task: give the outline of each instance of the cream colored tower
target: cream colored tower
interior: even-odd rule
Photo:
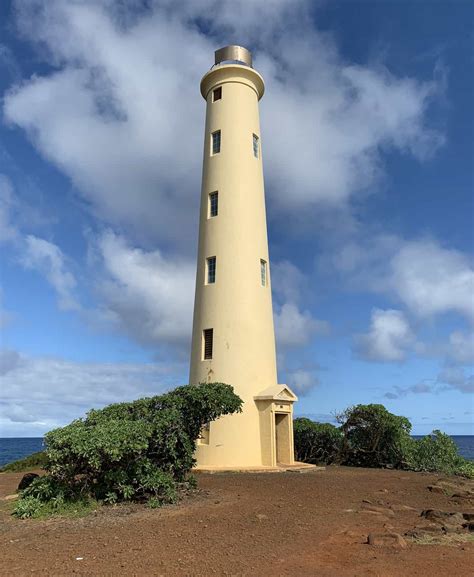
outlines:
[[[264,94],[264,80],[251,66],[251,54],[243,47],[229,46],[215,52],[216,63],[201,81],[201,92],[207,104],[201,200],[199,242],[190,374],[190,383],[219,382],[231,384],[244,402],[242,414],[224,417],[212,423],[203,432],[196,451],[198,468],[236,468],[275,466],[279,463],[293,464],[292,404],[297,399],[288,387],[277,384],[276,358],[267,234],[258,101]]]

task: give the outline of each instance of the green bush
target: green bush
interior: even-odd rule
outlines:
[[[411,424],[407,418],[390,413],[383,405],[375,404],[357,405],[349,408],[337,417],[341,425],[341,430],[344,436],[342,452],[342,460],[344,464],[355,466],[374,467],[400,467],[404,460],[404,449],[410,437]]]
[[[404,466],[409,469],[417,471],[440,472],[447,474],[457,474],[474,477],[474,463],[465,459],[458,454],[458,449],[455,443],[450,436],[438,430],[434,430],[431,434],[419,439],[410,438],[404,448]]]
[[[194,463],[193,455],[196,441],[204,424],[214,420],[222,415],[240,412],[242,402],[229,385],[218,383],[181,386],[169,393],[128,403],[114,404],[100,410],[91,410],[84,419],[79,419],[64,427],[49,432],[45,437],[47,459],[44,467],[47,474],[34,482],[23,492],[16,508],[17,516],[28,516],[37,503],[50,503],[54,498],[67,502],[92,499],[110,503],[127,500],[152,501],[153,506],[166,502],[175,502],[180,485],[188,484],[188,474]]]
[[[330,464],[338,461],[343,437],[342,432],[336,427],[330,424],[314,422],[307,418],[298,418],[293,421],[294,431],[295,458],[299,461],[315,464]]]
[[[407,418],[392,414],[383,405],[371,404],[353,406],[337,416],[340,428],[327,424],[316,423],[306,418],[299,418],[294,420],[294,438],[296,458],[301,461],[316,464],[338,463],[351,466],[378,467],[390,467],[418,471],[436,472],[461,475],[474,479],[474,462],[463,458],[458,453],[458,448],[450,436],[438,431],[419,439],[414,439],[410,436],[411,424]]]

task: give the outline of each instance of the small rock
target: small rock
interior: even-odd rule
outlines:
[[[460,524],[454,523],[444,523],[443,522],[442,527],[443,532],[448,533],[459,533],[464,532],[464,526]]]
[[[431,492],[441,494],[445,494],[445,489],[442,487],[438,485],[429,485],[428,488]]]
[[[465,523],[465,519],[462,513],[454,512],[456,513],[447,512],[433,509],[423,510],[420,516],[434,522],[444,524],[444,523],[461,525]]]
[[[442,533],[442,529],[440,525],[431,523],[426,525],[416,527],[413,529],[406,532],[405,535],[406,536],[414,538],[422,538],[427,535],[429,536],[438,535]]]
[[[2,500],[6,500],[6,501],[10,500],[14,500],[18,498],[18,495],[16,494],[11,494],[13,495],[8,495],[2,498]]]
[[[379,514],[384,515],[391,517],[393,517],[395,514],[393,510],[388,508],[374,505],[366,503],[362,503],[362,512],[367,512]]]
[[[474,499],[474,493],[471,492],[471,491],[465,490],[467,491],[459,491],[453,494],[452,496],[453,498],[470,499]]]
[[[367,542],[368,544],[376,547],[383,546],[387,546],[399,549],[404,549],[408,546],[405,540],[399,533],[371,533],[368,535]]]
[[[19,491],[21,491],[27,488],[35,479],[39,477],[39,475],[35,473],[26,473],[21,479],[17,489]]]
[[[259,520],[263,520],[268,519],[268,516],[264,514],[256,514],[256,518]]]
[[[397,512],[410,511],[415,511],[417,510],[413,507],[407,505],[401,504],[394,504],[390,507],[395,511]]]

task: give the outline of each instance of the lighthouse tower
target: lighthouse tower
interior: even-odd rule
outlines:
[[[250,52],[241,46],[228,46],[215,52],[215,64],[201,80],[201,93],[206,102],[206,113],[198,256],[190,373],[190,383],[219,382],[230,384],[243,400],[243,413],[223,417],[205,427],[196,448],[197,468],[224,468],[273,467],[294,462],[293,445],[292,407],[296,397],[288,387],[277,383],[276,359],[262,161],[262,143],[259,119],[259,101],[264,93],[263,77],[253,68]]]

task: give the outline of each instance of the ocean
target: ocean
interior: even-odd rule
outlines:
[[[0,438],[0,467],[11,462],[25,457],[35,452],[43,450],[43,438]],[[467,459],[474,460],[474,436],[451,436],[458,447],[460,454]]]

